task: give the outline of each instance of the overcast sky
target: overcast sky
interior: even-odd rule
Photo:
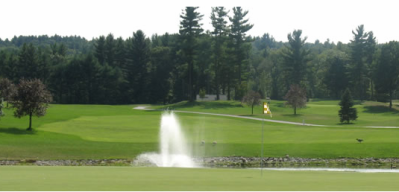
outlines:
[[[142,29],[148,37],[153,34],[178,33],[179,28],[180,16],[185,6],[199,6],[199,12],[205,16],[202,21],[204,30],[212,30],[210,16],[211,6],[224,6],[230,9],[234,6],[240,6],[245,10],[249,11],[247,17],[254,26],[247,35],[260,36],[267,32],[278,41],[287,41],[287,34],[296,29],[302,29],[304,35],[308,37],[308,42],[313,42],[317,39],[323,42],[328,38],[332,41],[336,42],[340,41],[346,43],[353,38],[352,32],[358,25],[365,24],[365,31],[373,31],[379,43],[383,43],[393,40],[399,41],[399,1],[391,0],[278,0],[269,1],[261,0],[242,0],[204,1],[181,0],[177,1],[165,0],[111,0],[86,1],[82,0],[0,0],[0,39],[11,38],[15,35],[52,35],[57,34],[62,36],[77,35],[90,39],[111,33],[116,37],[128,38],[135,30]]]

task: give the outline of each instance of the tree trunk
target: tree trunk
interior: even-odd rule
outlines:
[[[393,93],[392,95],[392,90],[390,90],[390,105],[389,106],[391,110],[392,108],[392,97]]]
[[[252,116],[253,114],[253,109],[254,105],[252,105]]]
[[[230,72],[228,72],[227,81],[227,100],[230,100]]]
[[[32,131],[32,111],[29,115],[30,119],[29,120],[29,127],[27,129],[28,131]]]
[[[296,107],[294,107],[294,115],[296,115]]]

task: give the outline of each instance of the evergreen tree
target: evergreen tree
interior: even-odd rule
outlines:
[[[347,88],[348,84],[347,72],[346,67],[345,67],[347,63],[346,59],[340,56],[337,55],[333,57],[328,59],[327,58],[327,62],[328,68],[324,76],[323,82],[326,86],[332,96],[336,99],[340,98],[345,89]]]
[[[114,38],[112,34],[110,34],[106,37],[105,44],[105,48],[104,52],[105,56],[105,60],[110,66],[114,66],[115,52],[115,42]]]
[[[372,44],[371,40],[368,44],[367,38],[368,40],[369,33],[365,32],[364,25],[360,25],[356,30],[356,32],[352,31],[354,38],[351,42],[350,46],[351,50],[350,54],[351,58],[348,72],[349,72],[350,81],[356,93],[356,97],[362,100],[366,98],[366,92],[368,85],[367,81],[368,77],[368,71],[366,63],[366,54],[373,54],[366,52],[367,46]]]
[[[376,88],[377,92],[382,93],[388,93],[389,97],[389,107],[392,108],[392,101],[394,93],[399,89],[399,42],[392,41],[383,45],[381,49],[381,53],[378,60],[374,77],[376,84]]]
[[[282,56],[284,61],[283,63],[284,67],[283,67],[287,84],[287,85],[296,84],[301,84],[305,80],[307,65],[309,61],[308,55],[310,54],[310,51],[304,47],[305,42],[307,37],[302,39],[301,34],[302,36],[302,30],[294,30],[292,34],[288,34],[288,38],[289,42],[288,42],[290,46],[283,50]]]
[[[121,37],[116,40],[115,53],[115,57],[114,62],[115,60],[115,66],[119,67],[123,72],[125,74],[124,77],[126,77],[126,65],[125,67],[126,59],[126,48],[125,43]]]
[[[149,82],[148,69],[148,64],[150,55],[149,42],[146,38],[144,32],[140,30],[133,33],[133,37],[131,41],[131,46],[129,51],[128,72],[128,79],[130,86],[130,92],[135,100],[136,103],[146,103],[149,98],[149,90],[148,86]]]
[[[233,46],[234,52],[234,58],[235,62],[234,63],[237,67],[237,75],[238,85],[241,85],[241,82],[243,78],[243,73],[242,69],[245,69],[244,62],[247,56],[247,52],[245,44],[246,37],[246,32],[248,32],[254,25],[252,24],[248,24],[248,19],[243,18],[248,14],[248,11],[244,11],[241,7],[233,7],[233,13],[234,13],[233,17],[229,17],[231,24],[231,31],[230,36],[232,39]]]
[[[96,40],[95,47],[95,54],[94,54],[100,64],[103,65],[106,61],[106,47],[105,38],[104,36],[100,36],[99,39]]]
[[[161,102],[165,104],[169,101],[170,97],[170,92],[172,85],[171,78],[171,74],[173,66],[171,59],[171,50],[169,47],[159,46],[152,49],[151,52],[151,89],[150,100],[152,103],[156,103]]]
[[[19,52],[18,64],[16,69],[17,75],[17,79],[21,79],[23,78],[28,79],[32,79],[37,78],[40,76],[40,72],[39,61],[36,48],[31,44],[24,44]]]
[[[228,11],[226,11],[224,7],[214,7],[213,6],[211,15],[212,25],[214,29],[212,33],[213,37],[213,68],[215,75],[215,77],[216,100],[220,100],[220,92],[221,72],[222,74],[221,67],[226,64],[225,54],[226,38],[229,31],[229,30],[227,26],[227,21],[225,20],[227,17]]]
[[[188,92],[187,97],[190,102],[194,101],[196,97],[195,98],[196,92],[196,80],[194,77],[194,66],[196,51],[197,43],[197,39],[203,30],[201,27],[200,21],[201,21],[203,16],[197,11],[198,7],[186,7],[180,16],[181,20],[180,23],[180,27],[179,34],[180,32],[182,50],[184,55],[184,59],[188,66],[187,68],[188,80]]]
[[[354,104],[351,94],[348,88],[347,88],[343,95],[341,100],[339,104],[341,107],[341,109],[339,111],[340,121],[341,123],[345,121],[349,124],[350,120],[356,120],[358,116],[357,117],[357,112],[356,108],[353,108]]]

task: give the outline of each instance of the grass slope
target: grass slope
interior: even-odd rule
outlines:
[[[35,131],[31,133],[24,131],[28,123],[28,118],[17,119],[13,117],[11,109],[6,109],[6,116],[0,119],[0,159],[91,159],[116,158],[133,159],[139,154],[145,152],[158,151],[158,136],[161,111],[148,111],[134,110],[132,105],[117,106],[97,105],[52,105],[46,116],[32,119]],[[346,126],[322,127],[313,127],[290,125],[266,122],[264,126],[265,156],[280,157],[288,154],[292,157],[316,157],[325,158],[348,157],[398,157],[399,151],[399,129],[381,129],[361,128],[357,126],[358,123]],[[236,118],[189,114],[178,114],[178,117],[192,147],[193,156],[260,156],[262,122]],[[175,108],[210,112],[227,113],[250,112],[250,108],[241,106],[239,102],[198,102],[189,108],[186,103],[174,104]],[[380,113],[374,111],[375,115],[371,119],[377,122],[388,117],[391,121],[397,121],[392,111]],[[319,108],[320,113],[327,110],[333,101],[319,101],[317,105],[304,109],[310,112]],[[279,115],[278,110],[292,110],[284,107],[278,107],[276,102],[273,118]],[[363,144],[357,143],[356,138],[365,139]],[[205,147],[198,145],[203,140],[207,141]],[[212,140],[219,142],[214,148],[211,144]],[[326,116],[331,122],[333,117]],[[367,108],[368,104],[359,107]],[[366,115],[362,111],[359,116]]]
[[[32,167],[18,166],[16,167],[0,167],[0,190],[11,191],[15,190],[20,191],[30,191],[34,190],[45,191],[84,191],[88,190],[93,191],[137,191],[209,191],[276,191],[280,190],[289,191],[338,191],[342,190],[349,191],[374,191],[397,190],[399,187],[399,174],[395,173],[366,173],[344,172],[330,172],[322,171],[318,172],[300,171],[272,171],[264,170],[262,178],[259,170],[241,169],[189,169],[167,168],[148,168],[126,167]]]

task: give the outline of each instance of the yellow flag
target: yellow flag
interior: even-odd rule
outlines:
[[[263,102],[263,114],[270,114],[270,117],[272,117],[272,114],[269,107],[266,102]]]

